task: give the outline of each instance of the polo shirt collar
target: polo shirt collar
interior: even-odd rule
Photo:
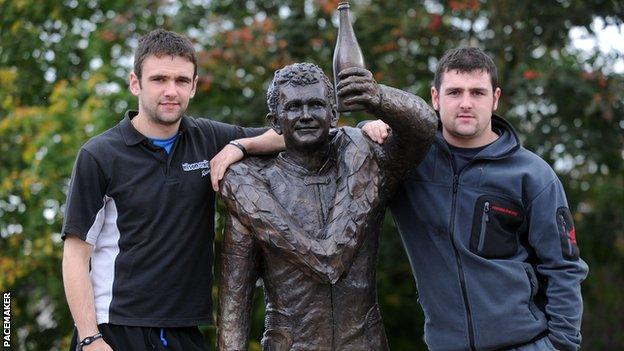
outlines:
[[[133,146],[139,144],[148,138],[142,134],[135,128],[131,122],[131,119],[138,115],[138,111],[134,110],[127,110],[124,117],[120,123],[120,127],[122,135],[127,146]],[[185,116],[183,116],[180,123],[179,132],[180,134],[184,132],[190,128],[197,128],[196,122],[192,119]]]
[[[197,123],[194,118],[186,117],[188,116],[183,116],[179,127],[179,131],[180,133],[184,133],[186,131],[190,128],[198,128]]]
[[[135,117],[139,112],[135,110],[128,110],[125,114],[124,119],[120,123],[120,127],[122,135],[127,146],[133,146],[138,144],[147,139],[147,137],[142,134],[137,130],[135,128],[131,122],[131,119]]]

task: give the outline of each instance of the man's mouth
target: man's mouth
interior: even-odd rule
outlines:
[[[475,119],[476,118],[472,115],[468,115],[462,114],[464,115],[457,115],[456,119],[461,122],[469,122]]]
[[[306,132],[310,132],[318,130],[318,127],[314,126],[306,126],[304,127],[298,127],[294,129],[297,131]]]

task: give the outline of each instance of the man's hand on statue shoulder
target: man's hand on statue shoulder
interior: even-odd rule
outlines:
[[[225,173],[230,165],[243,159],[244,155],[241,149],[228,143],[225,147],[210,160],[210,175],[211,179],[212,187],[215,192],[219,192],[219,182],[222,180]]]
[[[368,122],[362,126],[362,130],[364,134],[365,134],[371,139],[375,142],[381,145],[385,142],[391,130],[390,126],[381,120],[377,120]]]
[[[340,71],[338,75],[340,81],[337,86],[337,94],[343,101],[345,105],[358,104],[365,106],[368,112],[373,113],[379,111],[381,103],[381,89],[373,77],[371,72],[363,68],[352,67]]]

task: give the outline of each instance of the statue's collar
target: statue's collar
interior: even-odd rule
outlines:
[[[295,176],[322,178],[327,176],[335,165],[335,151],[334,147],[330,147],[328,153],[327,158],[324,163],[319,170],[315,172],[311,171],[299,164],[284,156],[283,152],[278,155],[276,159],[276,166],[282,170],[290,174],[297,175]],[[325,184],[325,181],[320,182]]]

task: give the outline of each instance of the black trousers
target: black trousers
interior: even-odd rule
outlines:
[[[208,351],[211,349],[205,343],[202,335],[197,327],[171,328],[145,327],[138,327],[114,325],[110,324],[100,324],[98,327],[103,336],[104,341],[115,351],[146,351],[150,350],[169,351]],[[80,351],[78,336],[76,328],[74,334],[70,347],[70,351]]]

